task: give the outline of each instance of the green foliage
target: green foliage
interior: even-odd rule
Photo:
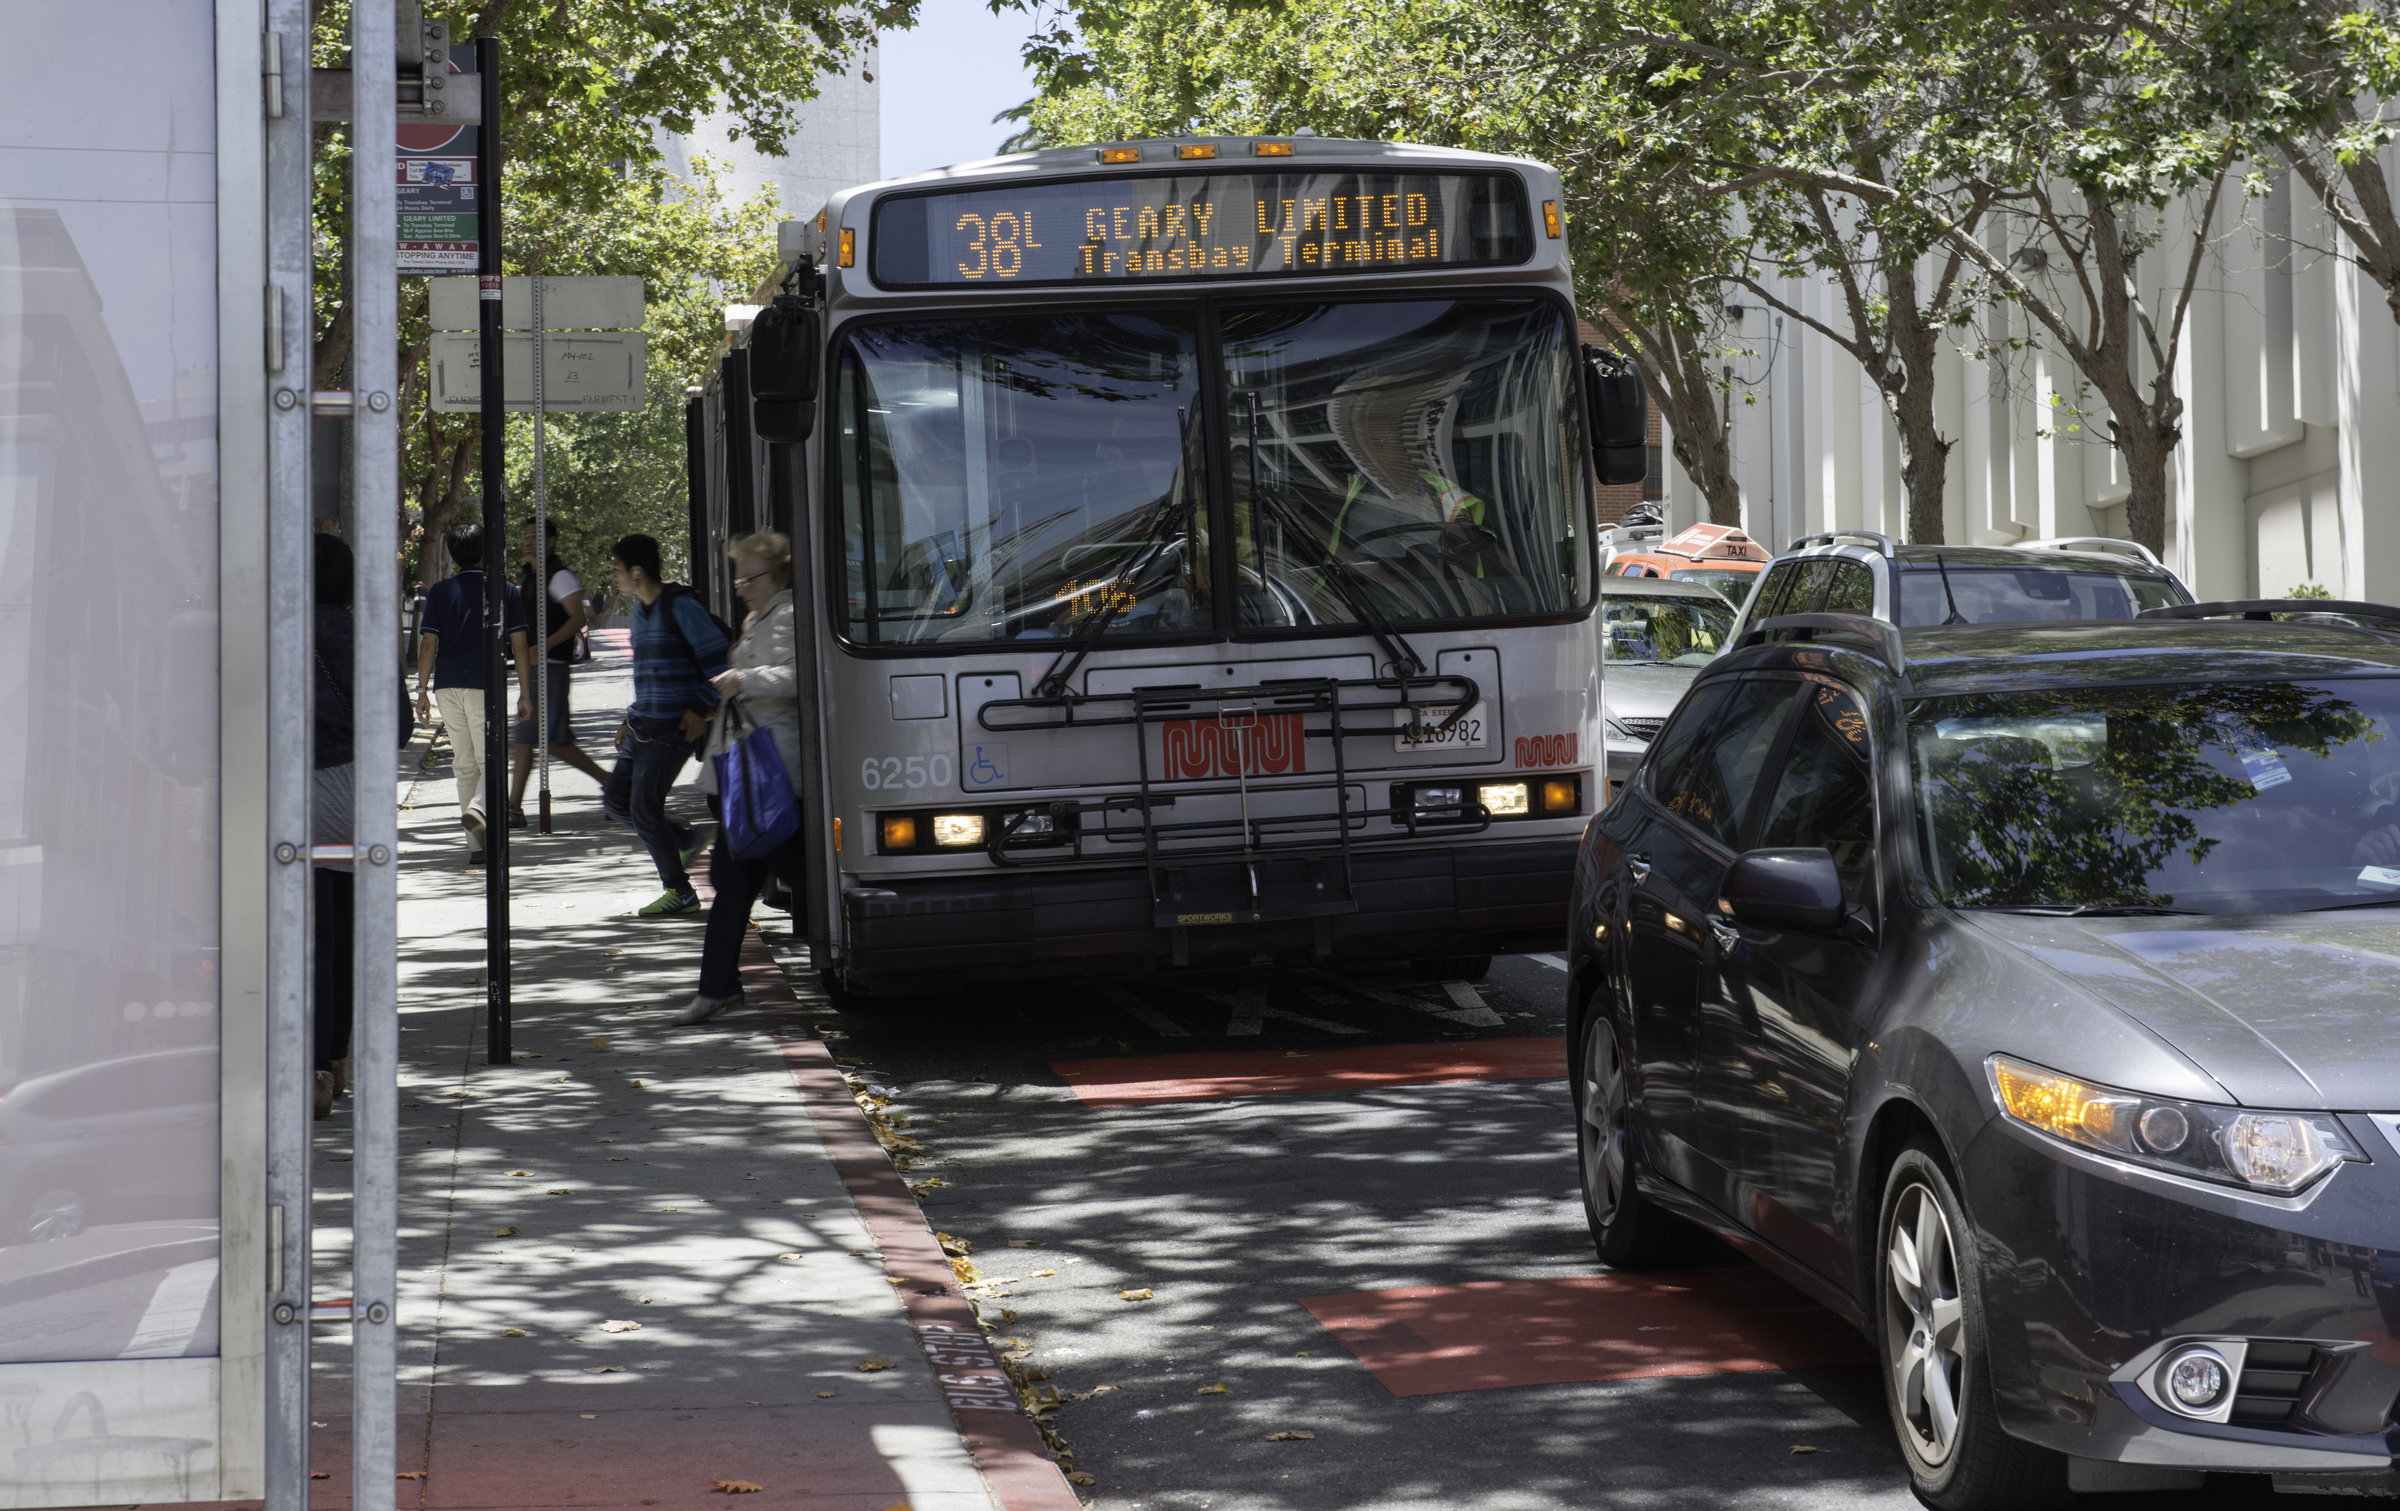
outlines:
[[[2294,586],[2286,595],[2287,599],[2301,599],[2330,600],[2335,596],[2331,590],[2320,584],[2310,582]]]

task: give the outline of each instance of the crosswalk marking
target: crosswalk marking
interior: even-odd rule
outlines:
[[[1162,1036],[1173,1037],[1191,1037],[1190,1031],[1167,1016],[1139,1000],[1132,992],[1120,987],[1110,985],[1101,987],[1101,994],[1129,1015]]]
[[[1349,991],[1387,1005],[1471,1026],[1484,1027],[1504,1026],[1503,1021],[1483,1000],[1470,983],[1459,982],[1442,983],[1454,1006],[1444,1007],[1416,997],[1341,981],[1329,973],[1309,967],[1302,974],[1337,984]]]
[[[1529,958],[1550,968],[1564,972],[1570,970],[1569,963],[1555,954],[1533,954]]]

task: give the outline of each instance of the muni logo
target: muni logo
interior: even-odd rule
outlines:
[[[1580,736],[1574,732],[1560,735],[1517,737],[1514,742],[1515,764],[1521,768],[1544,768],[1575,764]]]
[[[1230,721],[1211,718],[1172,720],[1162,723],[1165,780],[1184,780],[1219,776],[1280,774],[1305,771],[1305,737],[1299,712],[1236,717]]]

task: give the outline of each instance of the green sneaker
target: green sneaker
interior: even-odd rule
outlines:
[[[702,906],[695,892],[667,890],[650,903],[636,910],[636,916],[647,917],[660,917],[698,911]]]

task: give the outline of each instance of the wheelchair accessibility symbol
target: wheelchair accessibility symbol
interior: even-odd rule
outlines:
[[[964,786],[970,789],[989,788],[1008,784],[1009,746],[1006,742],[974,744],[970,746],[964,766]]]

